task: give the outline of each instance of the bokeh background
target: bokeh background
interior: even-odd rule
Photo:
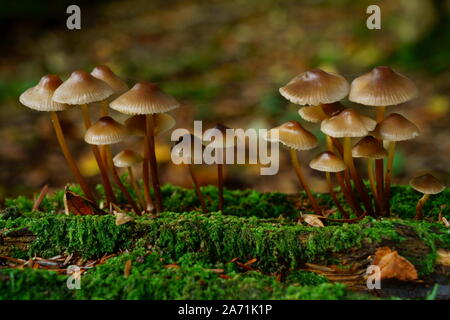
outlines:
[[[74,1],[42,2],[31,0],[12,1],[0,0],[1,53],[0,58],[0,199],[20,194],[35,195],[45,183],[56,189],[72,179],[53,133],[48,114],[35,112],[20,105],[17,99],[21,92],[37,83],[41,76],[48,73],[58,74],[65,80],[74,69],[90,70],[98,64],[107,64],[131,85],[138,80],[154,81],[181,102],[183,107],[171,113],[177,118],[177,127],[192,128],[194,119],[203,120],[205,129],[219,122],[231,127],[252,128],[270,128],[287,120],[299,120],[322,140],[322,145],[317,149],[301,154],[304,165],[323,148],[324,140],[317,125],[306,123],[297,115],[298,107],[289,103],[279,95],[278,88],[297,74],[314,67],[338,72],[350,80],[378,65],[388,65],[411,78],[420,89],[420,96],[410,103],[387,109],[405,115],[420,127],[422,134],[415,140],[398,144],[398,152],[395,161],[395,182],[405,183],[417,172],[432,169],[447,185],[449,181],[450,135],[450,69],[450,0],[398,0],[394,1],[308,0],[185,0],[81,1],[82,30],[70,31],[66,29],[66,8]],[[259,166],[226,166],[226,185],[231,188],[255,188],[262,191],[275,190],[294,192],[298,187],[285,151],[281,153],[281,166],[278,176],[259,176]],[[83,172],[92,184],[98,181],[97,168],[84,142],[80,110],[76,107],[61,114],[64,130]],[[157,152],[163,182],[189,186],[190,180],[184,168],[172,165],[170,161],[170,134],[157,138]],[[366,7],[371,4],[380,5],[382,14],[382,30],[366,29]],[[215,183],[215,168],[206,166],[196,166],[202,184]],[[305,168],[314,190],[324,190],[323,176]],[[132,138],[114,148],[116,152],[125,147],[141,150],[141,140]],[[371,115],[374,110],[344,101],[344,105],[356,107],[359,111]],[[92,118],[98,117],[98,106],[91,106]],[[117,120],[124,121],[123,115],[112,113]]]

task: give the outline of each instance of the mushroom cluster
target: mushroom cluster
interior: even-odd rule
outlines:
[[[329,192],[337,208],[345,220],[350,216],[338,202],[331,179],[333,173],[336,177],[343,196],[358,218],[368,215],[378,217],[390,215],[390,194],[393,164],[396,142],[413,139],[419,135],[419,130],[416,125],[400,114],[393,113],[384,118],[386,106],[395,106],[411,100],[417,96],[418,90],[412,81],[389,67],[380,66],[355,79],[349,84],[345,78],[338,74],[326,72],[317,68],[304,72],[294,78],[285,86],[279,89],[280,94],[292,103],[302,106],[298,112],[301,118],[308,122],[320,123],[320,130],[326,135],[327,151],[322,152],[310,161],[309,166],[314,170],[325,172]],[[312,149],[318,145],[312,133],[303,128],[297,121],[290,121],[272,129],[277,131],[277,140],[290,148],[292,162],[299,181],[305,191],[316,214],[321,215],[323,211],[312,194],[303,174],[297,155],[297,151]],[[442,191],[441,184],[431,175],[427,178],[422,178],[432,189],[418,187],[418,178],[412,180],[411,186],[426,195],[418,203],[416,218],[421,219],[423,204],[430,194]],[[359,113],[354,109],[345,107],[339,102],[347,96],[350,101],[361,105],[375,107],[375,120]],[[365,158],[367,162],[367,175],[370,183],[371,195],[368,191],[360,173],[355,165],[354,158]],[[352,139],[361,138],[354,146]],[[268,133],[266,140],[273,141]],[[385,169],[384,158],[387,158]]]
[[[413,139],[420,134],[417,126],[400,114],[394,113],[384,117],[386,107],[404,103],[416,97],[418,91],[412,81],[388,67],[376,67],[370,72],[354,79],[350,85],[343,76],[315,69],[300,74],[279,90],[280,94],[291,102],[301,106],[298,112],[301,118],[309,122],[320,124],[320,130],[326,135],[326,149],[310,160],[309,165],[312,169],[325,173],[329,194],[345,221],[362,218],[367,215],[381,217],[390,215],[390,192],[396,142]],[[167,113],[179,107],[178,101],[151,82],[138,82],[130,89],[126,83],[106,66],[98,66],[90,73],[80,70],[74,71],[64,83],[57,75],[44,75],[38,84],[22,93],[19,99],[22,104],[34,110],[50,112],[52,121],[58,142],[70,169],[85,195],[91,202],[96,200],[67,145],[57,114],[74,106],[80,106],[85,128],[84,141],[89,144],[99,169],[106,198],[106,208],[110,208],[118,203],[112,187],[112,182],[117,185],[128,204],[137,215],[154,211],[158,213],[164,210],[155,151],[155,137],[175,127],[175,119]],[[265,140],[272,142],[278,142],[290,149],[290,155],[295,173],[316,215],[324,217],[324,210],[310,189],[298,155],[299,151],[310,150],[318,146],[318,139],[297,121],[291,120],[268,131]],[[235,147],[234,140],[227,137],[227,126],[217,124],[212,130],[218,130],[220,138],[207,146],[214,149],[217,161],[218,210],[224,210],[224,187],[223,170],[225,150]],[[416,219],[423,219],[423,206],[430,195],[440,192],[445,188],[431,173],[411,179],[411,186],[425,195],[418,201]],[[206,138],[185,133],[172,148],[172,156],[193,160],[196,150],[179,147],[186,141],[191,146],[201,146]],[[143,137],[143,157],[137,152],[126,148],[113,157],[110,145],[124,142],[130,136]],[[195,161],[180,162],[186,165],[203,212],[207,212],[207,207],[192,165]],[[362,105],[375,107],[375,120],[343,105],[341,101],[347,96],[350,101]],[[337,180],[343,197],[357,217],[353,218],[339,201],[333,182],[333,176]],[[356,158],[365,158],[367,175],[370,188],[366,187],[361,173],[355,164]],[[126,168],[134,197],[122,182],[117,168]],[[116,121],[109,114],[109,108],[131,116],[122,124]],[[100,117],[93,124],[89,110],[92,103],[99,103],[101,107]],[[142,191],[132,168],[137,165],[142,165]],[[356,138],[360,139],[354,144]]]

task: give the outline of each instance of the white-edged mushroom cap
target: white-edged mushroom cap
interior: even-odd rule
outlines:
[[[108,145],[118,143],[122,141],[126,138],[128,134],[126,128],[121,124],[116,121],[112,118],[107,116],[108,117],[102,117],[87,130],[84,138],[87,143],[95,145]]]
[[[48,112],[53,111],[62,111],[66,110],[70,107],[66,104],[59,103],[52,100],[53,95],[56,89],[62,84],[62,80],[56,75],[49,74],[42,77],[37,85],[33,87],[28,89],[20,95],[19,100],[23,105],[29,108],[39,111],[44,111]]]

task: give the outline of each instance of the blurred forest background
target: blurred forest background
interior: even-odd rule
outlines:
[[[416,140],[400,143],[395,161],[396,182],[406,183],[412,175],[423,170],[433,170],[444,182],[449,183],[450,133],[450,0],[353,1],[349,0],[186,0],[78,1],[82,14],[82,30],[71,31],[66,28],[66,9],[73,1],[42,2],[30,0],[12,1],[0,0],[1,49],[0,60],[0,201],[8,196],[37,193],[45,183],[56,189],[73,180],[55,139],[48,114],[33,111],[20,105],[17,98],[24,90],[36,84],[41,76],[48,73],[59,74],[63,80],[75,69],[90,71],[97,65],[106,64],[131,84],[139,80],[154,81],[182,103],[182,108],[171,113],[177,118],[177,127],[192,128],[194,119],[203,120],[205,129],[219,122],[231,127],[252,128],[270,128],[288,120],[298,120],[321,138],[322,147],[301,154],[305,167],[313,155],[323,150],[323,138],[317,125],[306,123],[297,114],[298,106],[289,103],[279,95],[278,89],[297,74],[314,67],[338,72],[350,80],[378,65],[388,65],[411,78],[420,89],[420,96],[408,104],[389,108],[387,112],[399,112],[417,124],[423,133]],[[226,186],[232,188],[255,188],[262,191],[277,190],[293,193],[298,187],[285,150],[281,148],[281,166],[278,176],[259,176],[259,166],[226,166]],[[84,139],[80,110],[76,107],[60,114],[71,148],[90,183],[98,182],[97,169]],[[157,140],[157,156],[162,169],[161,182],[187,186],[191,184],[185,169],[170,163],[170,135],[166,134]],[[366,7],[374,3],[381,7],[382,30],[366,29]],[[215,183],[215,167],[195,166],[203,184]],[[306,169],[316,191],[324,190],[322,175]],[[141,140],[131,138],[125,144],[114,146],[116,152],[125,147],[140,149]],[[374,115],[370,107],[356,107],[361,113]],[[91,106],[92,117],[97,117],[98,107]],[[112,113],[117,120],[124,121],[124,115]]]

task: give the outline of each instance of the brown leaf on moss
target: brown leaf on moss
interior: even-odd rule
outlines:
[[[304,214],[306,215],[302,215],[303,221],[307,223],[309,225],[315,227],[324,227],[324,225],[322,221],[320,220],[320,216],[311,214]]]
[[[381,279],[396,279],[406,281],[416,280],[418,276],[417,272],[413,264],[412,264],[405,258],[399,255],[397,251],[394,251],[387,247],[382,247],[377,249],[374,259],[374,264],[380,266],[381,275]]]
[[[63,197],[65,212],[68,216],[71,213],[75,215],[104,215],[107,213],[97,207],[95,203],[69,190],[67,185],[65,188],[64,199]]]
[[[122,212],[116,212],[115,210],[114,214],[116,218],[115,221],[116,226],[119,226],[130,222],[134,220],[132,217]]]
[[[178,269],[181,267],[179,265],[173,264],[166,264],[168,265],[164,265],[164,268],[169,269],[173,269],[171,268]]]
[[[450,251],[442,249],[438,249],[437,252],[437,259],[436,263],[441,265],[449,267],[450,265]]]
[[[127,278],[130,274],[132,266],[132,260],[128,260],[125,265],[124,272],[124,277]]]

